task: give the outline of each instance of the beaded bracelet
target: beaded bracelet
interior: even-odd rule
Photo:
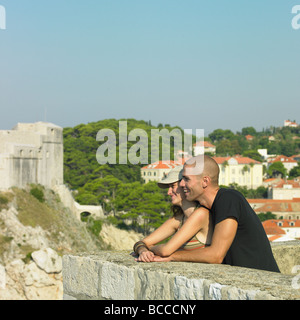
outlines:
[[[137,254],[138,254],[137,249],[141,248],[139,247],[145,247],[148,251],[149,249],[146,244],[142,241],[138,241],[137,244],[136,242],[133,248],[133,251]]]

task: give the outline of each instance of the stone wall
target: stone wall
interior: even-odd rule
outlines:
[[[63,257],[63,281],[64,299],[91,300],[265,300],[278,299],[291,300],[300,299],[300,282],[299,275],[290,273],[294,265],[286,266],[295,263],[300,266],[300,247],[299,243],[277,245],[274,251],[275,257],[281,270],[290,274],[268,272],[252,269],[220,265],[171,262],[167,263],[136,263],[128,251],[103,251],[96,255],[67,255]],[[295,258],[289,259],[290,252]],[[288,252],[288,257],[285,258],[284,252]]]
[[[36,123],[19,123],[11,130],[0,130],[0,189],[8,189],[13,186],[23,188],[29,183],[40,184],[50,188],[63,183],[63,129],[51,123],[38,122]]]
[[[77,202],[74,199],[72,193],[68,188],[66,185],[62,184],[61,185],[57,185],[53,187],[53,189],[59,196],[61,201],[64,205],[65,207],[69,208],[78,219],[79,221],[81,218],[81,213],[86,212],[87,212],[94,218],[104,218],[104,213],[102,207],[103,206],[85,205],[81,205]]]

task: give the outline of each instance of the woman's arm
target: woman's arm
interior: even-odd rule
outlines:
[[[212,244],[208,247],[191,251],[178,251],[174,252],[171,256],[167,257],[161,257],[155,256],[153,261],[158,262],[176,261],[197,262],[217,264],[221,264],[229,249],[235,237],[238,225],[238,222],[233,218],[227,218],[216,225],[214,231],[212,240]]]
[[[166,244],[152,247],[150,249],[154,254],[163,257],[169,256],[181,247],[185,243],[198,233],[205,225],[207,222],[207,216],[209,213],[207,209],[202,207],[195,210],[192,214],[186,221],[180,229]]]
[[[142,242],[146,245],[144,246],[138,246],[136,251],[134,252],[140,256],[136,259],[136,261],[145,262],[150,262],[154,259],[154,254],[150,250],[153,246],[169,237],[174,234],[179,227],[180,223],[180,221],[174,217],[172,217],[163,223],[161,226],[148,236],[143,239]]]

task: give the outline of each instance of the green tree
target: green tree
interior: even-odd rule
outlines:
[[[278,176],[285,177],[287,175],[287,171],[282,162],[278,161],[273,163],[272,163],[268,169],[267,172],[270,177],[280,177]]]
[[[220,141],[226,139],[232,139],[234,137],[234,133],[232,131],[228,130],[216,129],[210,135],[209,133],[209,137],[213,142]]]
[[[243,136],[250,135],[255,136],[257,132],[256,132],[255,128],[251,127],[246,127],[242,129],[242,134]]]
[[[262,162],[262,160],[263,160],[261,155],[255,150],[246,150],[248,151],[244,151],[242,155],[246,157],[248,157],[257,161]]]
[[[298,162],[298,166],[295,167],[290,170],[289,175],[290,178],[295,178],[300,176],[300,162]]]
[[[276,219],[276,215],[271,212],[267,212],[265,213],[260,213],[256,215],[259,217],[259,218],[261,222],[268,220],[275,219]]]

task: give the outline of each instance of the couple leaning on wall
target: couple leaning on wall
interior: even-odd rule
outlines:
[[[204,155],[189,159],[183,166],[174,167],[158,184],[159,187],[168,189],[168,195],[171,197],[173,216],[152,233],[134,245],[134,250],[137,262],[149,262],[180,261],[219,264],[226,264],[275,272],[280,272],[273,255],[269,241],[258,217],[242,194],[235,190],[220,188],[218,183],[219,171],[218,165],[211,157]],[[170,236],[170,240],[163,244],[158,244]]]

